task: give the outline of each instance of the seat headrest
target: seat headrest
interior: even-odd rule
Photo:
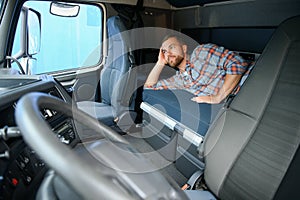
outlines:
[[[231,105],[231,108],[235,109],[247,114],[252,117],[256,119],[260,116],[259,113],[265,106],[272,93],[272,89],[276,83],[279,74],[283,66],[291,43],[296,40],[300,40],[300,16],[294,17],[282,23],[277,29],[266,46],[260,57],[256,63],[250,77],[246,81],[238,95],[236,96]],[[251,106],[245,102],[245,98],[252,105],[257,105],[255,106]]]

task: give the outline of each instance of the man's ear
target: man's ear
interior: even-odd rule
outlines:
[[[182,46],[184,53],[187,53],[187,45],[182,45]]]

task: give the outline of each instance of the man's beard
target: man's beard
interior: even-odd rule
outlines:
[[[169,58],[168,64],[169,66],[174,68],[177,67],[183,62],[184,58],[185,57],[180,56],[176,56],[175,59],[175,60],[170,61],[170,60]]]

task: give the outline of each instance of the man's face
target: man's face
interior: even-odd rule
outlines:
[[[162,48],[161,48],[164,55],[165,60],[167,61],[168,65],[172,67],[176,67],[180,65],[183,61],[184,57],[184,54],[183,45],[180,44],[175,37],[171,37],[162,44]]]

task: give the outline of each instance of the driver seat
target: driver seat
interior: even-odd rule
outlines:
[[[246,81],[243,87],[228,108],[223,108],[210,128],[202,145],[198,148],[200,156],[205,161],[204,180],[209,189],[210,195],[197,190],[186,190],[186,194],[192,199],[201,199],[205,194],[207,198],[230,199],[264,199],[300,199],[298,183],[300,179],[299,173],[300,161],[299,149],[300,133],[300,69],[299,65],[300,49],[300,16],[285,21],[277,28],[258,61],[250,77]]]

